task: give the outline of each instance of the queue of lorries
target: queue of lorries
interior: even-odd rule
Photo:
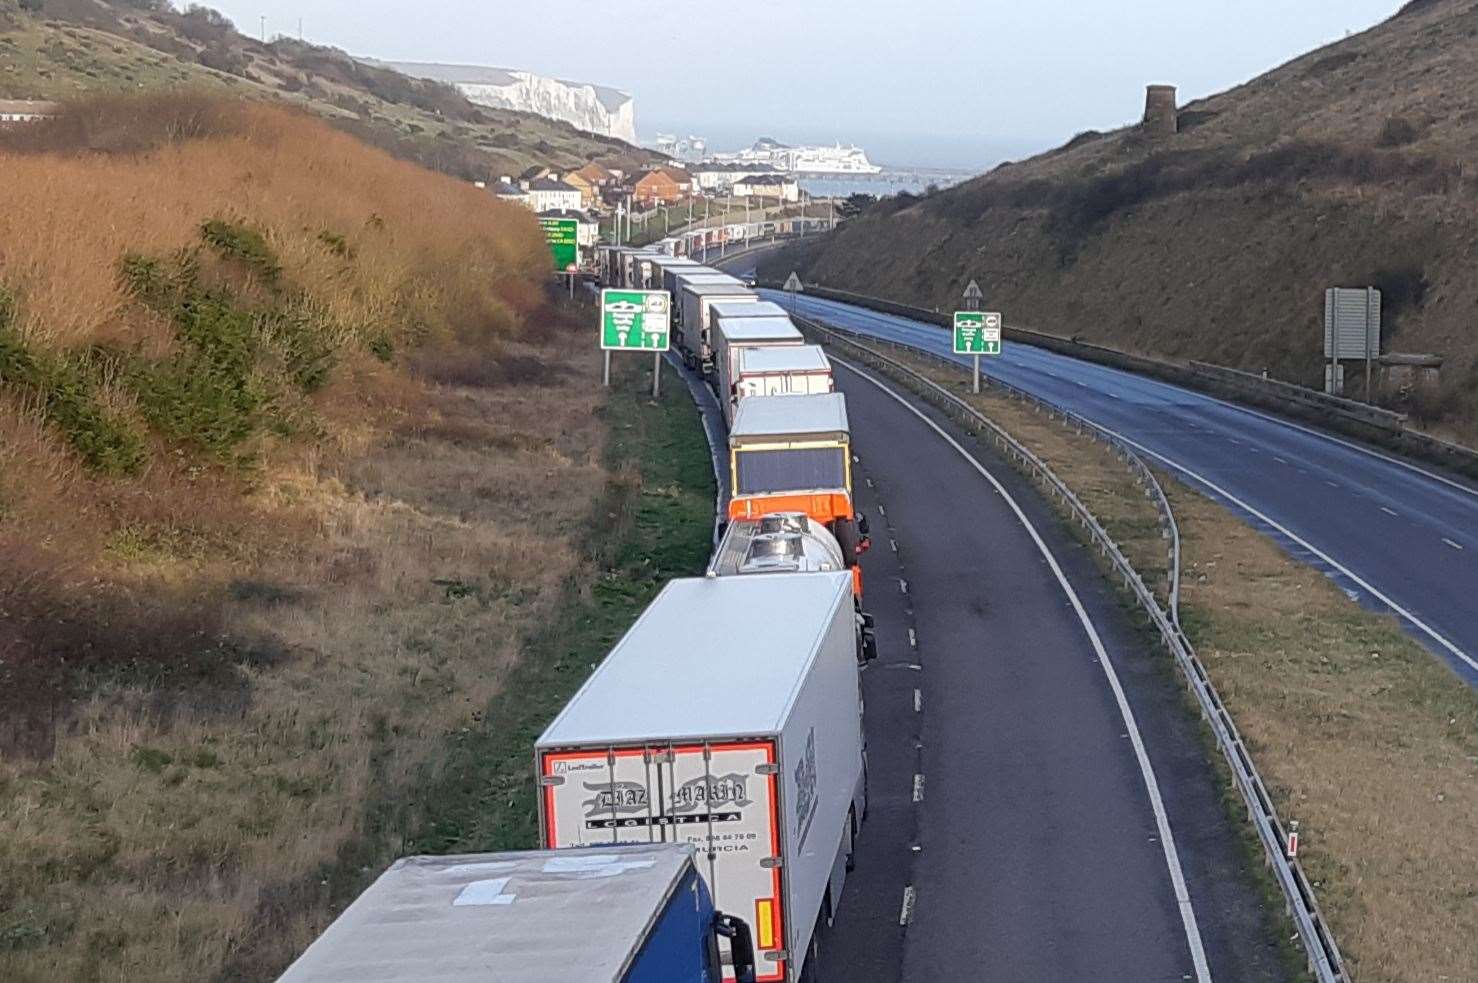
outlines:
[[[818,978],[822,939],[841,898],[868,801],[860,669],[876,654],[871,618],[863,612],[859,555],[870,545],[853,501],[850,435],[844,396],[834,390],[830,363],[821,348],[807,344],[785,311],[729,275],[658,247],[598,247],[602,285],[670,292],[675,349],[714,388],[729,426],[729,482],[724,530],[704,576],[669,581],[531,748],[543,850],[404,859],[393,864],[314,942],[281,978],[294,983],[417,981],[524,983],[797,983]]]

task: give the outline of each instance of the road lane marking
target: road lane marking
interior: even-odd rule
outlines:
[[[908,630],[909,644],[911,648],[917,648],[917,641],[916,630],[911,627]]]
[[[906,926],[911,922],[916,902],[916,891],[912,885],[907,885],[904,890],[899,921],[900,926]]]
[[[917,713],[921,712],[922,700],[921,689],[915,688],[913,692],[913,704],[914,712]]]
[[[890,538],[890,545],[891,551],[895,553],[898,552],[898,546],[896,540]]]
[[[1329,486],[1336,489],[1341,487],[1339,483],[1327,479],[1323,482]]]
[[[1399,517],[1399,514],[1393,510],[1385,506],[1381,506],[1380,510],[1394,517]]]
[[[902,594],[908,594],[908,582],[904,578],[899,578],[898,583]]]
[[[1450,539],[1444,537],[1441,541],[1453,549],[1461,551],[1465,548],[1462,545]]]
[[[913,783],[912,800],[916,803],[921,802],[924,797],[924,787],[925,779],[924,774],[914,774]]]
[[[1025,529],[1046,561],[1075,612],[1081,626],[1098,656],[1128,732],[1160,835],[1162,848],[1198,983],[1210,983],[1211,975],[1193,906],[1156,776],[1132,710],[1102,640],[1081,601],[1052,552],[1020,506],[996,477],[933,420],[872,375],[841,359],[833,357],[834,364],[840,364],[877,388],[910,412],[948,444],[1001,495]],[[905,913],[910,906],[905,894]]]
[[[1180,463],[1153,450],[1134,440],[1105,427],[1104,432],[1112,435],[1139,451],[1178,471],[1265,524],[1307,551],[1351,581],[1472,669],[1478,672],[1478,661],[1383,592],[1323,551],[1268,515],[1204,476]]]
[[[1274,455],[1273,459],[1277,462],[1281,464],[1287,465],[1289,462],[1280,456]]]

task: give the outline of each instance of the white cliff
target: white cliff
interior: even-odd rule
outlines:
[[[634,101],[629,94],[612,88],[585,83],[560,80],[523,71],[488,67],[426,63],[387,63],[390,67],[409,75],[445,82],[454,86],[477,105],[528,112],[569,123],[582,131],[619,138],[630,143],[636,142]]]

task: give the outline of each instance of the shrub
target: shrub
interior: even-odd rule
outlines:
[[[244,224],[231,222],[220,217],[206,221],[201,227],[202,240],[224,258],[239,262],[260,276],[270,286],[278,286],[283,269],[275,253],[260,232]]]
[[[1405,117],[1397,116],[1391,116],[1384,123],[1377,139],[1377,146],[1384,148],[1391,148],[1405,146],[1414,142],[1420,137],[1420,129],[1415,123]]]
[[[96,398],[97,382],[78,358],[36,353],[28,348],[13,328],[15,308],[9,294],[0,289],[0,385],[9,385],[30,393],[36,401],[43,418],[57,429],[89,468],[105,473],[129,474],[136,473],[146,459],[142,438],[116,415],[103,409]]]

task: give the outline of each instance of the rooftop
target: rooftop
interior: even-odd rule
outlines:
[[[529,182],[529,191],[554,191],[577,192],[576,188],[560,180],[550,177],[538,177]]]

